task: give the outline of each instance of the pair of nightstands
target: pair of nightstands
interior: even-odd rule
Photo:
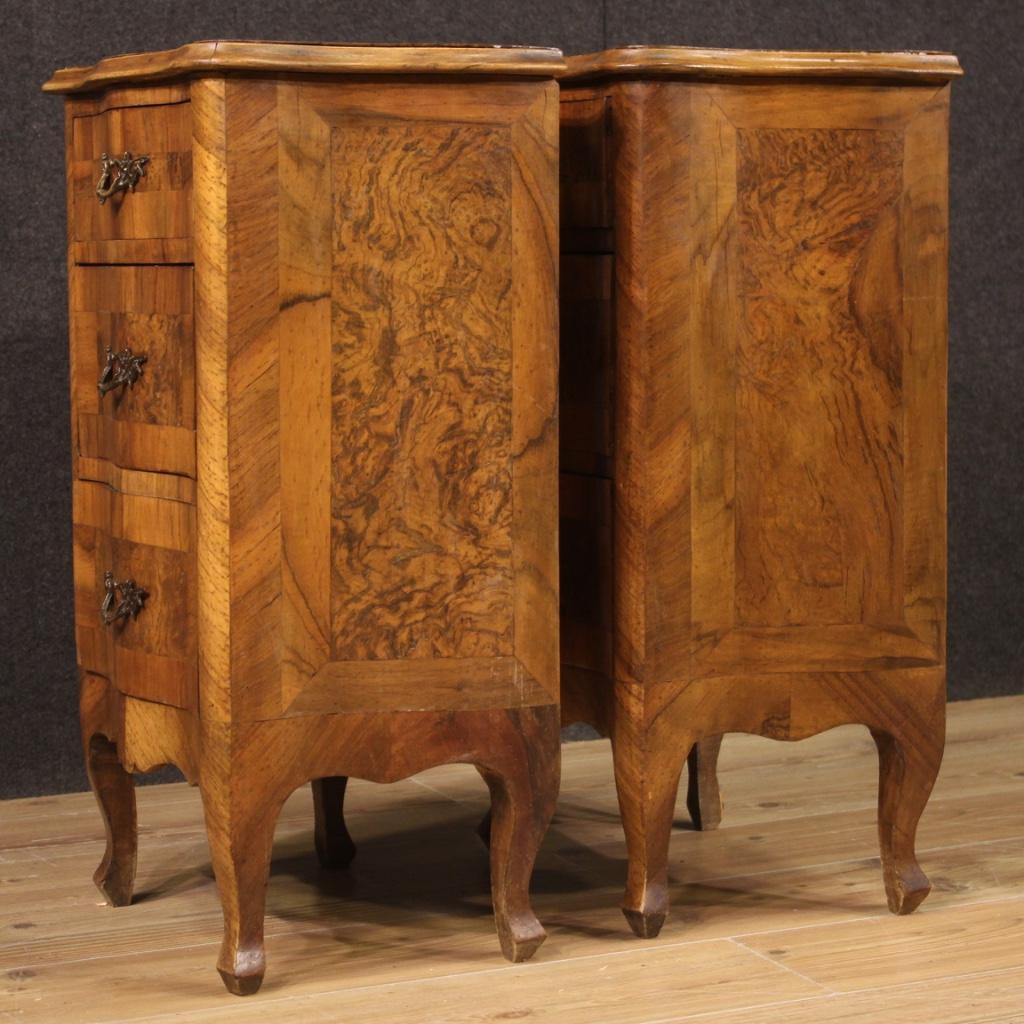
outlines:
[[[341,814],[347,776],[388,782],[444,762],[474,763],[490,787],[492,892],[501,947],[512,960],[529,957],[545,936],[528,903],[529,873],[558,795],[559,721],[588,720],[611,735],[630,860],[625,912],[638,934],[656,934],[666,913],[668,834],[682,762],[691,755],[691,810],[709,826],[718,819],[713,760],[721,733],[738,729],[792,740],[847,721],[869,724],[880,746],[880,840],[890,907],[910,911],[928,891],[913,854],[914,832],[941,758],[944,712],[946,151],[949,81],[960,69],[945,55],[787,54],[635,49],[569,60],[552,50],[351,47],[214,42],[58,72],[46,88],[68,94],[66,118],[74,467],[75,600],[84,748],[109,839],[96,882],[114,905],[131,900],[136,840],[132,773],[173,762],[201,789],[226,930],[218,967],[233,992],[253,992],[262,978],[264,897],[277,810],[295,787],[314,781],[317,849],[324,864],[346,864],[354,851]],[[561,368],[559,372],[559,219],[561,223]]]

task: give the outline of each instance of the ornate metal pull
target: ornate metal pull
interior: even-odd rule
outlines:
[[[119,619],[137,618],[149,593],[137,586],[134,580],[128,579],[121,582],[116,581],[112,571],[107,570],[104,575],[104,587],[105,593],[101,608],[101,614],[104,624],[109,626]]]
[[[106,361],[97,385],[101,397],[110,391],[122,386],[132,387],[141,376],[142,366],[147,360],[147,354],[134,354],[131,348],[127,347],[118,353],[113,352],[111,348],[107,346],[106,353]]]
[[[150,161],[148,156],[133,157],[127,150],[121,158],[110,157],[105,152],[101,156],[101,173],[95,191],[101,205],[111,196],[118,192],[127,190],[134,191],[140,177],[145,176],[145,165]]]

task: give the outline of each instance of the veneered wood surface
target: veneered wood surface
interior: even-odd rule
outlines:
[[[954,54],[920,51],[886,52],[803,51],[748,50],[711,48],[630,46],[567,58],[566,86],[585,81],[621,77],[655,78],[661,76],[677,78],[814,78],[898,80],[925,83],[943,83],[964,74]]]
[[[422,75],[444,74],[477,76],[481,75],[550,78],[565,72],[561,51],[552,48],[479,46],[365,46],[316,43],[226,40],[192,42],[176,49],[108,57],[93,66],[59,69],[43,87],[44,91],[59,92],[87,91],[117,83],[135,83],[192,74],[222,74],[230,72],[275,72],[359,75],[363,74]]]
[[[77,417],[78,455],[87,459],[104,459],[122,470],[141,470],[195,476],[195,391],[192,269],[185,266],[76,266],[71,273],[71,346],[73,401]],[[146,357],[138,382],[100,395],[97,385],[109,348],[117,354],[126,348]]]
[[[78,659],[81,669],[107,677],[123,693],[185,708],[196,706],[195,516],[193,507],[183,502],[120,493],[103,484],[78,479],[73,486],[75,608]],[[104,572],[112,571],[117,582],[132,579],[148,593],[139,616],[104,625],[99,611],[105,595]]]
[[[181,102],[163,105],[113,107],[97,114],[83,112],[74,116],[68,171],[73,190],[72,239],[85,242],[148,239],[185,239],[191,236],[192,125],[190,104]],[[135,159],[146,155],[149,159],[134,190],[117,192],[101,204],[95,192],[100,175],[102,154],[119,159],[128,151]]]
[[[557,700],[555,502],[556,471],[555,142],[557,103],[551,84],[314,83],[228,80],[201,84],[198,169],[210,161],[211,181],[200,194],[200,248],[199,391],[231,409],[230,423],[209,419],[211,451],[226,452],[231,483],[206,498],[200,477],[200,512],[230,522],[231,594],[230,681],[212,673],[209,703],[220,714],[259,720],[309,705],[324,714],[336,679],[336,709],[385,706],[390,692],[404,702],[405,659],[452,660],[447,707],[473,706],[462,661],[490,657],[518,661],[502,691],[513,706]],[[346,663],[369,658],[377,667],[362,689],[345,691]],[[225,326],[231,308],[226,362],[203,358]],[[221,596],[227,573],[220,544],[208,555]],[[220,144],[215,119],[225,125],[223,153],[206,148],[208,112],[212,147]],[[445,704],[444,685],[426,695],[431,707]],[[215,176],[229,184],[218,198]]]
[[[944,681],[946,166],[948,87],[777,82],[743,84],[637,80],[566,90],[569,123],[603,95],[609,104],[614,158],[614,446],[611,527],[614,684],[579,657],[579,639],[597,618],[585,552],[562,562],[569,705],[605,722],[614,737],[617,782],[631,860],[625,910],[638,934],[656,934],[666,911],[665,849],[682,761],[694,742],[738,729],[791,740],[852,720],[869,723],[876,735],[881,769],[880,839],[890,907],[908,913],[927,895],[928,883],[914,860],[913,835],[941,758]],[[600,537],[605,514],[596,503],[579,503],[567,525],[580,539]],[[593,171],[589,165],[578,170],[585,191]],[[562,165],[570,190],[575,170]]]
[[[482,124],[360,124],[332,127],[330,139],[334,205],[331,330],[331,631],[332,657],[340,661],[509,657],[513,650],[512,481],[513,341],[512,151],[509,129]]]

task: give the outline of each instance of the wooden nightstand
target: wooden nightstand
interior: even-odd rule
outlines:
[[[527,898],[533,860],[555,804],[559,771],[559,689],[556,515],[557,231],[558,51],[490,48],[391,48],[213,42],[59,71],[44,88],[68,94],[66,113],[74,469],[75,596],[83,736],[91,780],[107,824],[108,849],[95,881],[115,906],[131,901],[137,830],[131,773],[174,763],[201,789],[226,928],[218,967],[233,992],[252,992],[262,980],[264,900],[276,813],[293,788],[315,779],[318,849],[325,863],[347,862],[353,852],[340,815],[345,776],[389,782],[446,761],[473,763],[490,787],[492,888],[498,931],[506,957],[524,960],[545,937]]]
[[[587,719],[611,734],[630,864],[623,911],[638,935],[656,935],[667,912],[667,851],[681,764],[697,741],[712,741],[701,787],[712,824],[719,811],[712,770],[717,736],[733,730],[795,740],[847,722],[870,727],[880,755],[879,832],[888,906],[900,914],[915,909],[930,888],[914,854],[914,834],[942,758],[945,706],[947,151],[949,81],[961,73],[955,57],[938,54],[816,54],[633,48],[573,58],[562,88],[562,346],[561,456],[563,709],[566,720]],[[691,808],[701,811],[691,779]]]

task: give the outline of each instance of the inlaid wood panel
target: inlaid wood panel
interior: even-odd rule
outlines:
[[[195,476],[195,389],[192,270],[185,266],[74,267],[70,275],[72,382],[77,424],[79,472],[91,476],[88,466],[92,460],[102,459],[122,468]],[[131,386],[119,387],[101,396],[97,384],[104,367],[108,348],[116,354],[129,347],[136,356],[146,356],[138,380]]]
[[[200,395],[227,392],[232,619],[230,692],[210,699],[241,719],[361,710],[413,710],[549,703],[557,700],[556,390],[556,88],[550,83],[418,83],[228,82],[218,98],[207,88],[199,106],[226,124],[224,166],[229,275],[219,268],[213,232],[198,253],[211,299],[232,309],[226,368],[210,362],[200,374]],[[216,228],[215,196],[199,200],[198,223]],[[423,683],[417,687],[409,662],[420,665]]]
[[[189,102],[158,105],[110,107],[97,113],[84,113],[74,118],[67,170],[72,188],[71,237],[74,242],[152,239],[188,239],[191,235],[192,120]],[[100,175],[102,153],[119,159],[127,151],[134,157],[150,157],[134,191],[118,192],[101,204],[95,192]]]
[[[336,660],[499,657],[512,654],[512,286],[511,159],[509,129],[478,125],[436,124],[361,124],[357,121],[332,130],[335,236],[332,276],[332,653]]]
[[[743,330],[737,338],[736,517],[737,548],[736,619],[742,625],[817,625],[860,622],[897,626],[901,618],[902,345],[899,252],[896,231],[903,162],[902,139],[895,131],[745,129],[737,133],[737,206]]]
[[[194,707],[196,698],[195,529],[195,508],[182,502],[120,493],[105,485],[88,481],[75,481],[73,499],[76,636],[80,668],[108,677],[122,693],[180,707]],[[120,583],[130,578],[148,594],[137,617],[104,625],[100,611],[105,592],[103,575],[109,570]]]
[[[659,550],[670,560],[684,550],[672,538],[685,528],[692,546],[688,602],[651,595],[661,617],[657,679],[757,671],[859,670],[935,665],[943,661],[944,578],[941,571],[944,511],[944,280],[932,273],[922,288],[907,287],[935,259],[921,235],[945,222],[945,166],[933,157],[926,180],[914,155],[921,133],[942,146],[946,95],[933,89],[897,90],[784,86],[735,89],[677,83],[660,87],[689,127],[688,190],[679,197],[693,212],[687,243],[678,254],[692,269],[693,314],[673,327],[667,319],[652,349],[652,436],[667,438],[673,415],[669,388],[688,379],[691,437],[688,499],[655,513],[654,580],[678,591],[680,578],[658,573]],[[657,473],[670,473],[667,445],[660,442]],[[686,215],[668,205],[668,231]],[[930,242],[944,252],[944,239],[935,235]],[[912,592],[910,579],[928,582]]]

